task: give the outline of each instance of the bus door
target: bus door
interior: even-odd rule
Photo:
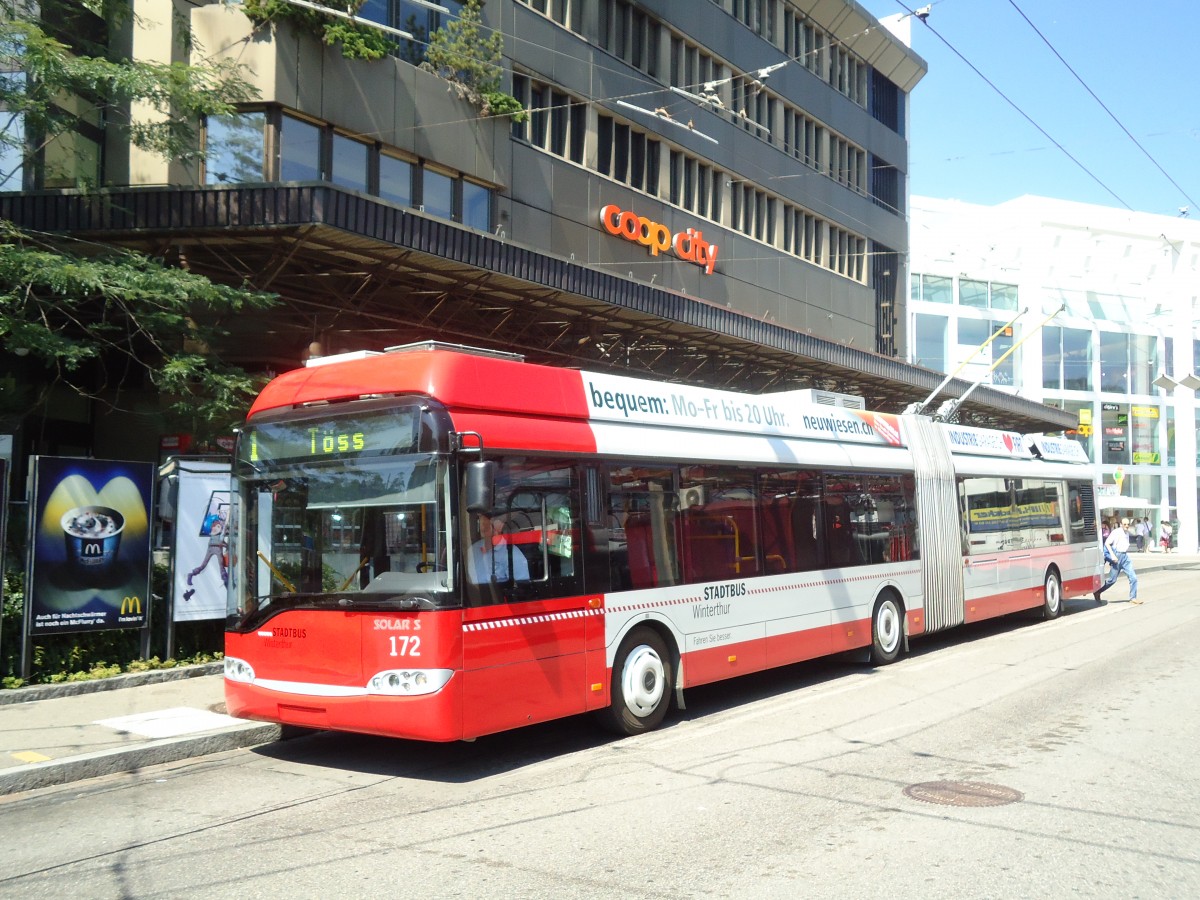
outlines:
[[[580,488],[577,468],[566,463],[521,457],[503,457],[499,463],[494,507],[485,513],[461,515],[465,599],[463,642],[464,715],[465,735],[469,737],[583,712],[589,707],[589,686],[597,680],[589,670],[590,647],[603,663],[603,595],[584,591]]]
[[[1005,553],[1009,548],[1010,523],[1014,511],[1008,479],[996,476],[967,476],[959,479],[959,496],[965,535],[964,584],[965,598],[968,605],[995,595],[1001,590],[1001,581],[1007,582],[1010,574],[1004,564]]]

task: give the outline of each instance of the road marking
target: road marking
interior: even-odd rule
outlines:
[[[150,738],[164,738],[207,731],[230,726],[243,724],[242,720],[204,710],[182,707],[122,717],[99,720],[93,723],[120,731]]]
[[[51,757],[32,751],[23,751],[21,752],[14,752],[10,754],[13,758],[25,763],[37,763],[49,761]]]

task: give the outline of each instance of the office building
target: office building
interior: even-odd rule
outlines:
[[[141,153],[99,124],[72,136],[70,151],[47,144],[0,191],[0,215],[32,229],[138,249],[211,277],[277,292],[283,302],[271,314],[236,319],[223,354],[253,372],[282,372],[311,356],[433,339],[517,351],[534,361],[620,371],[748,391],[811,387],[829,394],[860,394],[872,408],[897,411],[938,385],[938,372],[905,363],[908,95],[926,71],[924,61],[852,0],[647,0],[489,0],[482,21],[503,38],[500,89],[521,102],[522,115],[503,115],[423,64],[428,37],[452,22],[463,6],[450,1],[441,12],[413,0],[367,0],[358,14],[385,27],[393,49],[381,60],[352,59],[295,19],[256,23],[237,4],[133,0],[136,17],[114,25],[77,11],[88,27],[122,55],[161,62],[224,59],[240,62],[259,95],[234,113],[200,122],[205,158],[196,166]],[[156,438],[151,417],[99,416],[87,403],[58,403],[18,440],[25,453],[146,454]],[[990,386],[975,393],[963,411],[965,420],[1032,431],[1067,424],[1067,416]]]

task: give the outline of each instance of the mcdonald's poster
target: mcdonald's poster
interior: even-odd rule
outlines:
[[[149,518],[155,470],[153,464],[41,456],[33,460],[34,475],[29,572],[29,630],[31,635],[145,627],[148,623],[150,587],[151,535]]]

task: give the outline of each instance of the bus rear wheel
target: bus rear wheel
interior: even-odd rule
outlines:
[[[1044,601],[1042,611],[1043,618],[1049,620],[1058,617],[1062,610],[1062,587],[1060,578],[1056,570],[1050,569],[1047,573],[1044,585]]]
[[[600,717],[604,725],[619,734],[634,735],[653,730],[663,721],[670,703],[670,693],[673,681],[673,659],[662,637],[651,628],[639,627],[632,630],[621,643],[613,663],[611,687],[611,704]]]
[[[904,613],[898,600],[893,594],[885,594],[876,601],[872,618],[872,644],[870,656],[870,663],[876,666],[889,664],[897,659],[903,646],[903,633]]]

